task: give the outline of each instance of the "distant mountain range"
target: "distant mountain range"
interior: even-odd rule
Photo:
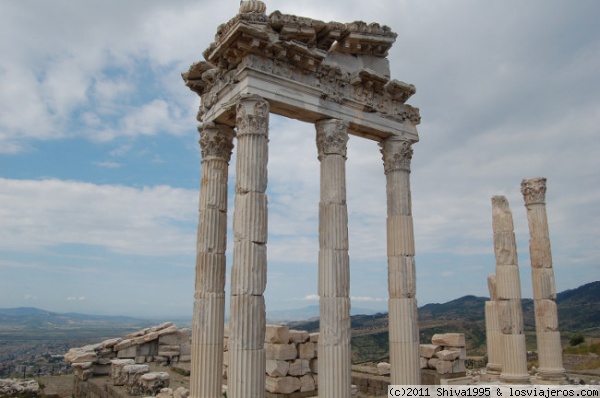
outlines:
[[[489,298],[468,295],[442,304],[427,304],[418,309],[419,326],[421,343],[429,343],[433,334],[453,332],[464,333],[470,355],[485,355],[485,303]],[[580,332],[589,337],[600,337],[600,280],[557,294],[557,304],[559,320],[559,326],[563,339],[567,340],[572,333]],[[352,348],[353,362],[385,360],[388,354],[388,313],[367,315],[357,315],[351,317],[352,333]],[[535,319],[532,299],[522,299],[525,332],[529,349],[535,349]],[[290,327],[312,331],[318,331],[319,325],[318,318],[307,321],[290,323]]]
[[[156,321],[141,319],[125,316],[90,315],[77,313],[58,313],[32,307],[20,307],[16,308],[0,308],[0,325],[7,327],[39,329],[66,328],[97,327],[146,327],[156,323]]]
[[[34,329],[101,327],[146,327],[158,323],[158,319],[142,319],[125,316],[90,315],[75,313],[58,313],[30,307],[0,308],[0,326]],[[484,309],[486,298],[469,295],[441,304],[427,304],[418,309],[420,328],[424,340],[434,333],[448,331],[464,331],[475,343],[485,338],[485,320]],[[600,337],[600,281],[595,281],[571,290],[558,293],[557,298],[560,330],[566,332],[583,332],[587,334]],[[319,324],[318,319],[319,309],[318,304],[294,310],[269,311],[268,318],[270,322],[289,322],[293,327],[311,330],[318,330]],[[387,314],[363,308],[352,308],[352,328],[355,336],[372,334],[387,331]],[[533,304],[531,299],[522,299],[525,329],[530,331],[535,330]],[[173,321],[183,326],[189,326],[191,319],[181,318]]]

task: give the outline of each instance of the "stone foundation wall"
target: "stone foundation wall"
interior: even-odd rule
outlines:
[[[265,335],[266,369],[266,389],[268,397],[298,398],[315,395],[318,388],[318,357],[317,353],[318,333],[309,333],[305,331],[291,330],[286,326],[276,325],[267,325]],[[229,357],[228,346],[228,338],[226,335],[224,343],[225,350],[224,355],[224,378],[227,378]]]
[[[70,362],[76,377],[86,380],[93,376],[105,376],[110,374],[112,361],[122,359],[128,359],[137,364],[142,364],[150,362],[164,362],[168,363],[189,362],[191,358],[191,342],[189,329],[179,329],[169,322],[160,325],[144,329],[127,335],[123,338],[117,338],[106,340],[100,343],[72,349],[65,355],[65,361]]]

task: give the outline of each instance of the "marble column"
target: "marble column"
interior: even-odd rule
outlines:
[[[266,366],[264,345],[266,320],[264,294],[267,275],[267,176],[269,103],[259,96],[245,96],[240,99],[236,109],[237,145],[236,178],[233,226],[234,239],[233,262],[231,277],[229,357],[228,380],[228,398],[241,398],[245,397],[258,398],[265,396],[265,378]]]
[[[420,385],[419,333],[417,315],[414,232],[413,227],[410,182],[410,167],[413,151],[411,142],[398,137],[391,137],[380,143],[386,177],[387,205],[387,241],[389,308],[389,347],[391,371],[391,385]]]
[[[497,286],[496,275],[488,275],[488,287],[490,296],[490,300],[485,303],[486,338],[488,361],[486,368],[487,374],[492,378],[497,378],[500,374],[502,370],[502,355],[503,347],[502,334],[500,329],[498,313]]]
[[[222,398],[223,344],[224,322],[226,261],[225,257],[227,228],[227,198],[228,166],[233,146],[232,140],[235,134],[231,128],[223,125],[216,125],[211,123],[204,126],[200,133],[200,141],[202,157],[202,173],[199,206],[199,216],[197,242],[197,251],[192,340],[192,352],[190,382],[190,398]]]
[[[516,244],[512,214],[507,199],[503,196],[493,196],[492,201],[492,221],[493,227],[494,249],[496,260],[496,269],[498,304],[499,325],[502,333],[503,347],[502,371],[500,375],[500,381],[507,383],[525,384],[529,383],[529,376],[527,368],[526,346],[523,325],[523,318],[521,300],[521,291]]]
[[[533,293],[539,366],[538,371],[539,379],[550,381],[563,381],[566,377],[562,359],[562,348],[560,334],[558,327],[558,318],[556,302],[556,292],[545,201],[546,187],[546,178],[533,178],[522,181],[521,188],[527,212],[530,236],[530,257],[532,272]]]
[[[351,374],[349,272],[348,239],[348,221],[346,201],[346,178],[345,173],[346,147],[348,139],[347,123],[333,118],[316,122],[316,139],[321,177],[320,186],[319,221],[319,265],[318,288],[320,300],[320,335],[318,343],[319,361],[319,398],[351,397]]]

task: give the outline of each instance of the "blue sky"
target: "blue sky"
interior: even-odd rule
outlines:
[[[26,0],[0,2],[0,199],[0,307],[35,306],[54,311],[145,316],[191,316],[193,290],[200,159],[195,117],[200,100],[185,87],[180,77],[212,41],[218,25],[237,14],[238,1],[197,0],[91,1],[84,2]],[[527,220],[519,188],[522,178],[548,177],[547,203],[557,288],[560,292],[600,278],[600,96],[600,30],[596,21],[600,6],[596,0],[563,1],[463,0],[439,3],[412,0],[328,1],[285,2],[268,0],[267,13],[275,11],[329,21],[350,22],[356,20],[386,24],[399,35],[389,55],[392,77],[416,85],[417,93],[408,101],[421,109],[420,142],[415,145],[411,177],[417,256],[417,298],[420,304],[442,302],[468,294],[487,296],[487,275],[494,272],[490,200],[493,195],[506,195],[513,211],[524,297],[531,297]],[[313,126],[277,117],[270,118],[268,282],[266,297],[268,311],[316,305],[317,279],[319,172]],[[387,293],[385,245],[385,178],[377,143],[351,136],[347,162],[352,306],[385,310]],[[230,168],[230,184],[235,180],[234,167]],[[227,257],[231,263],[231,237]]]

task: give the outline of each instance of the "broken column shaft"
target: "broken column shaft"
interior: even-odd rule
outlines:
[[[545,200],[546,188],[546,178],[533,178],[522,181],[521,188],[526,208],[530,235],[530,257],[532,272],[533,293],[539,366],[538,375],[543,380],[560,382],[566,377],[562,359],[562,348],[558,326],[558,318],[556,302],[556,292]]]
[[[521,291],[516,244],[512,214],[507,199],[503,196],[493,196],[492,201],[492,212],[494,247],[496,262],[496,270],[498,303],[499,323],[502,334],[503,348],[502,371],[500,375],[500,381],[508,383],[525,384],[529,383],[529,375],[527,369],[526,344],[523,329],[523,318],[521,302]]]

